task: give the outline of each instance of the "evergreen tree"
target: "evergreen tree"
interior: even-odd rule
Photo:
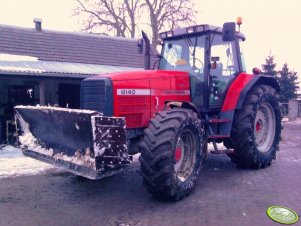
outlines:
[[[281,71],[279,71],[279,76],[277,76],[277,79],[280,85],[281,90],[279,94],[279,98],[280,102],[288,102],[289,99],[297,98],[298,96],[297,91],[299,88],[297,80],[298,80],[298,76],[297,72],[291,71],[289,70],[288,65],[286,62],[283,66]]]
[[[274,56],[269,55],[265,60],[266,61],[265,64],[262,65],[262,74],[267,75],[273,76],[275,77],[277,73],[275,69],[276,67],[276,63],[274,63]]]

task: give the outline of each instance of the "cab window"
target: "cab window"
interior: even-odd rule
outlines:
[[[210,77],[209,79],[210,83],[210,100],[209,102],[211,106],[221,106],[222,102],[229,83],[239,72],[239,65],[238,61],[236,48],[235,41],[227,42],[223,41],[221,35],[216,34],[212,36],[211,53],[210,62],[211,60]]]

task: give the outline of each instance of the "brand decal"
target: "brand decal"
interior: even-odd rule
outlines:
[[[117,95],[150,95],[151,92],[150,89],[117,89]]]
[[[190,90],[152,90],[151,93],[153,95],[157,95],[162,96],[167,95],[165,96],[176,95],[190,95]]]
[[[273,207],[269,207],[266,212],[269,217],[270,218],[276,222],[283,224],[290,225],[296,223],[298,220],[298,216],[296,212],[289,208],[281,206],[271,206]]]
[[[117,95],[151,95],[162,96],[179,95],[190,95],[190,90],[160,90],[142,89],[117,89]]]

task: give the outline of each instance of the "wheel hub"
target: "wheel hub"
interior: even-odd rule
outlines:
[[[266,103],[262,103],[257,111],[256,116],[254,122],[254,130],[255,142],[259,151],[264,153],[269,151],[273,143],[276,128],[275,115],[274,111],[272,107],[269,103],[265,102]]]
[[[262,121],[260,120],[259,119],[256,123],[256,131],[257,133],[261,131],[260,130],[262,129]]]
[[[186,130],[179,136],[174,153],[174,168],[176,175],[179,180],[183,182],[183,181],[187,180],[193,171],[196,160],[197,140],[196,142],[195,136],[190,130]]]
[[[174,158],[175,162],[179,162],[181,160],[182,156],[182,148],[181,147],[177,147],[176,149]]]

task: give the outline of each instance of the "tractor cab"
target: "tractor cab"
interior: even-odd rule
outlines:
[[[235,23],[225,23],[223,28],[207,25],[201,25],[178,29],[166,32],[160,34],[163,44],[159,68],[161,70],[171,70],[188,72],[190,76],[191,90],[191,100],[198,109],[200,111],[204,112],[218,110],[222,105],[227,89],[232,80],[239,74],[245,70],[243,56],[239,43],[245,40],[245,36],[241,33],[235,31]]]

